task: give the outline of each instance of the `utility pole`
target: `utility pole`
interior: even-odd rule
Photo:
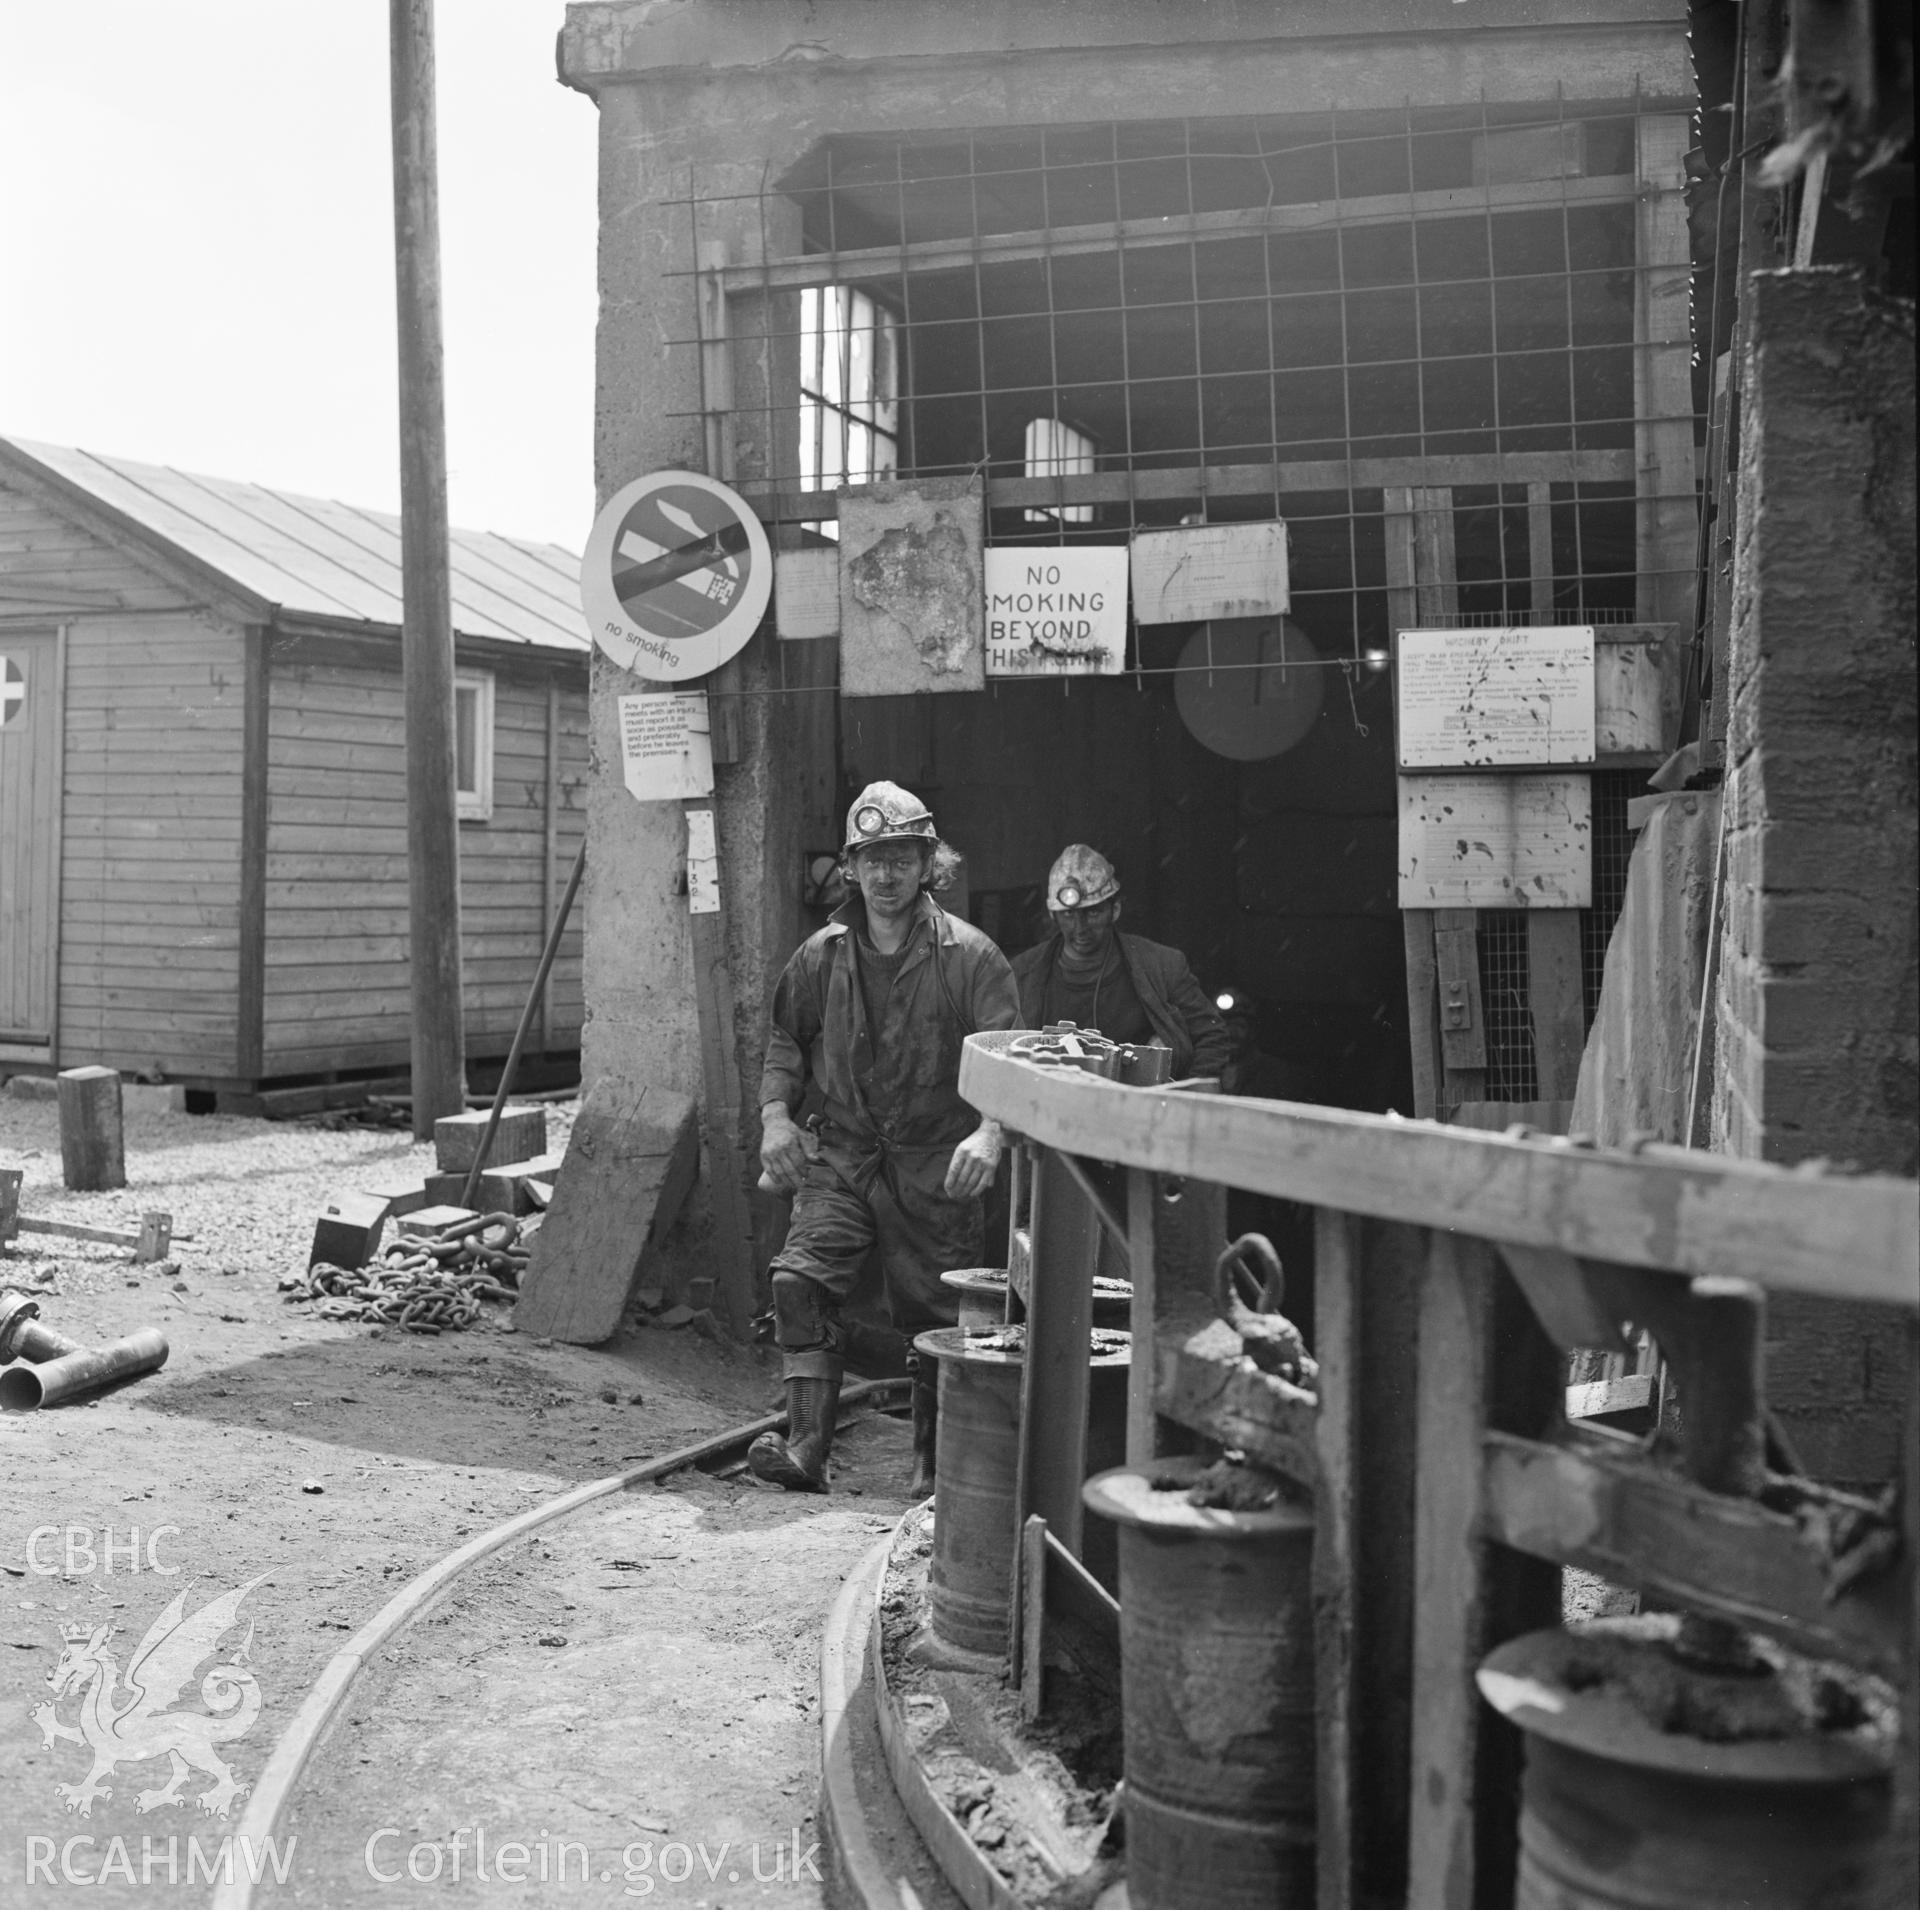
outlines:
[[[436,1118],[464,1111],[465,1086],[454,733],[454,659],[451,617],[437,190],[432,0],[389,0],[402,505],[403,649],[407,774],[412,1024],[411,1045],[412,1128],[416,1140],[430,1139]]]

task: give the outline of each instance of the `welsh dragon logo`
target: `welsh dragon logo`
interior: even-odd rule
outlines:
[[[215,1665],[200,1682],[199,1693],[207,1711],[169,1710],[203,1660],[216,1654],[221,1637],[236,1624],[239,1604],[268,1575],[260,1575],[183,1618],[186,1593],[177,1594],[148,1629],[127,1664],[123,1691],[116,1657],[108,1648],[117,1627],[62,1626],[64,1649],[48,1680],[56,1699],[33,1710],[48,1748],[63,1740],[89,1745],[95,1762],[82,1784],[57,1784],[68,1811],[90,1816],[94,1799],[112,1796],[103,1780],[120,1765],[168,1757],[172,1769],[165,1785],[138,1793],[139,1811],[186,1803],[180,1789],[194,1769],[216,1779],[196,1800],[203,1811],[225,1818],[234,1799],[250,1787],[239,1783],[215,1746],[246,1734],[262,1707],[260,1689],[249,1667],[253,1625],[228,1662]],[[71,1692],[79,1696],[78,1725],[61,1722],[56,1707]]]

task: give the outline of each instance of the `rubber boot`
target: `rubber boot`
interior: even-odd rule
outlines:
[[[772,1430],[760,1435],[748,1449],[748,1466],[755,1477],[791,1491],[828,1492],[826,1467],[834,1432],[841,1377],[837,1371],[830,1378],[790,1378],[786,1383],[788,1430],[786,1437]]]
[[[932,1376],[915,1371],[911,1393],[913,1469],[908,1489],[908,1497],[916,1501],[927,1498],[934,1491],[937,1435],[937,1380]]]

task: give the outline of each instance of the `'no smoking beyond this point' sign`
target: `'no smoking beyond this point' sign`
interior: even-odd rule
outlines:
[[[766,533],[749,505],[727,486],[701,474],[669,469],[634,481],[613,496],[595,519],[582,563],[582,601],[593,639],[612,660],[650,680],[676,681],[705,676],[737,653],[748,640],[768,605],[774,574]]]

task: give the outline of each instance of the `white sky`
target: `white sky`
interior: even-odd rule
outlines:
[[[0,0],[0,431],[396,512],[399,502],[387,0]],[[563,0],[436,0],[438,126],[450,509],[454,524],[582,547],[591,521],[597,109],[553,77]]]

